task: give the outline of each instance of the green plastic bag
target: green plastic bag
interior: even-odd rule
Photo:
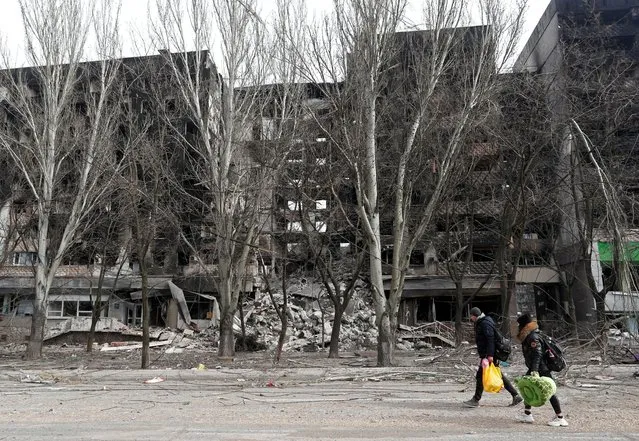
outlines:
[[[500,369],[491,362],[487,367],[483,368],[482,375],[482,380],[484,391],[491,393],[498,393],[503,387],[503,381]]]
[[[546,377],[523,376],[515,379],[515,382],[524,401],[524,403],[534,407],[539,407],[544,405],[556,392],[556,385],[552,378]]]

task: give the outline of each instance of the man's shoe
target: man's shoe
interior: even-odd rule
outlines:
[[[533,414],[524,414],[522,415],[518,415],[516,418],[516,420],[523,423],[527,423],[531,424],[534,423],[534,419],[532,415]]]
[[[568,426],[568,423],[565,418],[561,418],[555,417],[555,418],[548,422],[548,426],[557,427],[564,427]]]
[[[474,398],[471,398],[471,399],[462,403],[465,407],[471,408],[475,408],[479,407],[479,401]]]
[[[514,395],[512,401],[509,405],[509,407],[513,407],[519,404],[523,401],[523,398],[519,395]]]

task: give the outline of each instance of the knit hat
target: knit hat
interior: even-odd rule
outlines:
[[[479,317],[481,314],[481,310],[477,307],[472,307],[470,311],[470,316],[474,316]]]
[[[517,318],[518,325],[519,323],[519,328],[521,329],[529,323],[532,322],[532,319],[530,315],[531,314],[525,313],[521,315]]]

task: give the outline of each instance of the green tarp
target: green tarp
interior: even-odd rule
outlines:
[[[639,242],[629,242],[624,245],[624,249],[623,256],[620,256],[620,259],[625,261],[639,263]],[[598,242],[599,257],[601,262],[613,262],[613,243],[607,242]]]

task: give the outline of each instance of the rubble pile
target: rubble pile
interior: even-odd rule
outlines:
[[[330,344],[334,320],[333,307],[329,300],[321,299],[317,301],[304,303],[306,307],[299,306],[291,302],[288,309],[288,325],[286,341],[283,350],[288,351],[296,350],[309,351],[315,351]],[[375,347],[377,340],[377,330],[375,326],[375,315],[372,305],[363,298],[358,291],[342,318],[340,333],[340,350],[346,350],[365,349]],[[259,293],[254,301],[244,305],[245,326],[247,335],[253,335],[257,341],[263,342],[269,349],[274,349],[277,344],[281,327],[281,322],[268,294]],[[282,294],[275,294],[274,298],[277,303],[282,304]],[[240,332],[239,318],[236,322],[236,333]]]
[[[328,298],[316,295],[312,296],[296,294],[291,294],[289,298],[287,331],[283,352],[298,351],[313,352],[329,346],[334,323],[334,307]],[[269,294],[258,292],[254,300],[246,301],[242,306],[245,326],[246,340],[243,340],[240,313],[236,313],[234,329],[236,336],[236,350],[256,351],[265,349],[274,350],[277,345],[281,328],[281,323]],[[358,287],[341,320],[339,351],[375,350],[377,344],[378,332],[375,324],[376,316],[370,295],[363,287]],[[396,349],[402,351],[411,351],[431,348],[454,347],[454,328],[436,322],[415,327],[401,325],[397,341]],[[219,339],[219,329],[210,328],[201,332],[200,337],[216,344]],[[276,292],[273,296],[275,302],[280,306],[283,301],[283,295]],[[321,288],[314,291],[321,292]]]
[[[334,305],[325,295],[321,295],[323,289],[319,284],[305,283],[293,288],[289,292],[287,312],[288,322],[283,352],[297,351],[314,352],[329,346],[335,321]],[[266,293],[258,291],[253,299],[246,299],[242,306],[242,314],[236,313],[234,327],[237,351],[274,350],[277,346],[282,325],[273,302],[278,305],[283,304],[283,294],[273,293],[273,299]],[[362,286],[358,286],[341,319],[339,351],[375,350],[377,344],[378,332],[375,325],[376,317],[370,293]],[[152,327],[150,331],[151,347],[160,349],[167,354],[179,354],[187,350],[215,350],[219,341],[219,327],[212,326],[205,329],[191,329],[175,330]],[[439,322],[413,327],[400,325],[396,349],[402,351],[408,351],[454,345],[453,329]],[[105,334],[99,342],[100,351],[125,351],[141,349],[142,331],[138,328],[131,328],[114,319],[101,318],[96,329],[96,334]],[[90,318],[74,318],[57,324],[49,329],[45,339],[50,343],[78,343],[72,338],[74,334],[88,332],[91,324]],[[244,323],[245,336],[242,335],[242,319]]]

